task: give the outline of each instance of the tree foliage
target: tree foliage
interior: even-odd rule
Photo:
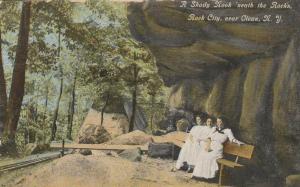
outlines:
[[[130,33],[126,16],[126,5],[113,3],[108,1],[89,0],[84,4],[71,3],[65,0],[54,0],[50,2],[40,1],[33,1],[31,5],[30,27],[28,47],[28,58],[26,62],[25,90],[17,128],[16,140],[18,144],[23,145],[33,142],[44,143],[54,139],[59,140],[63,138],[74,139],[79,128],[89,108],[93,107],[102,112],[122,112],[118,104],[127,101],[133,102],[133,114],[129,120],[132,128],[136,107],[141,106],[146,112],[148,121],[153,128],[153,116],[164,108],[165,102],[164,88],[163,83],[158,74],[154,58],[149,49],[133,39]],[[17,49],[21,46],[17,41],[20,26],[22,1],[4,1],[0,5],[0,14],[1,20],[0,29],[2,38],[1,43],[2,48],[1,63],[3,71],[0,75],[0,83],[2,74],[4,86],[0,84],[0,94],[1,98],[8,95],[5,89],[9,90],[13,79],[13,71],[16,59]],[[55,129],[55,136],[51,130],[56,119]],[[57,109],[57,118],[55,116]]]

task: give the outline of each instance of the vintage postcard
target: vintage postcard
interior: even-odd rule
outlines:
[[[300,6],[298,0],[0,0],[0,187],[199,187],[230,186],[247,187],[300,187]]]

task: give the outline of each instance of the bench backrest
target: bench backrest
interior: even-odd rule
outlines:
[[[224,145],[224,153],[234,155],[239,157],[248,158],[246,159],[251,159],[254,150],[254,146],[252,145],[248,145],[246,144],[242,145],[238,146],[240,145],[234,143],[226,142]]]

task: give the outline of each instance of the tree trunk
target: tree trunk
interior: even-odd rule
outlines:
[[[51,128],[51,141],[55,140],[57,128],[57,124],[56,124],[58,116],[59,108],[59,106],[62,94],[63,88],[63,73],[62,66],[60,63],[59,67],[60,75],[60,88],[59,95],[57,100],[56,105],[54,112],[53,121]],[[61,27],[59,21],[58,24],[58,52],[57,56],[60,57],[61,47]]]
[[[36,134],[35,130],[32,130],[34,129],[29,127],[34,127],[34,126],[36,122],[36,117],[37,115],[35,107],[33,104],[30,104],[27,109],[27,120],[26,118],[27,124],[26,122],[27,126],[26,129],[28,133],[28,143],[35,143],[36,141]]]
[[[46,93],[44,107],[43,121],[42,125],[43,137],[43,144],[47,143],[46,142],[46,131],[45,133],[46,120],[47,114],[48,102],[49,86],[47,82],[46,89]]]
[[[43,122],[45,125],[46,121],[47,113],[48,101],[49,87],[47,83],[46,88],[46,92],[44,106]]]
[[[26,0],[28,1],[23,1],[22,12],[21,16],[19,33],[15,60],[12,78],[11,88],[7,108],[7,113],[5,126],[9,129],[9,141],[14,143],[15,139],[15,136],[18,124],[24,94],[25,78],[25,71],[28,52],[28,45],[30,26],[31,0]]]
[[[137,66],[135,63],[133,66],[134,85],[134,87],[132,95],[132,113],[129,125],[129,132],[133,131],[134,130],[135,120],[136,112],[137,98],[138,82],[138,75],[139,71]]]
[[[55,140],[57,128],[57,124],[56,123],[58,118],[59,106],[63,90],[63,71],[61,65],[60,68],[60,77],[61,75],[60,82],[60,89],[58,98],[56,104],[56,108],[55,106],[53,121],[51,131],[51,141]]]
[[[72,105],[71,107],[72,103],[72,94],[71,96],[68,103],[68,107],[67,120],[67,125],[68,123],[67,128],[67,139],[69,135],[69,130],[71,123],[71,109]]]
[[[29,131],[28,127],[25,127],[24,136],[24,143],[26,146],[29,142]]]
[[[151,98],[151,112],[150,123],[150,127],[152,131],[153,129],[153,121],[155,110],[154,111],[155,98],[156,94],[153,94]]]
[[[5,118],[6,114],[7,100],[6,86],[6,82],[4,74],[3,62],[2,57],[2,46],[1,33],[1,29],[0,32],[0,136],[1,138],[4,130]]]
[[[36,100],[37,99],[33,99],[30,103],[29,108],[29,124],[27,121],[28,127],[34,127],[32,128],[28,128],[30,129],[29,134],[29,143],[36,143],[37,141],[37,131],[34,129],[38,123],[38,104]],[[32,94],[35,95],[37,91],[38,93],[38,88],[36,87],[36,83],[37,82],[33,81],[32,86],[33,89]]]
[[[133,131],[134,129],[135,121],[136,109],[136,105],[137,91],[137,87],[136,84],[132,94],[132,113],[129,125],[129,132]]]
[[[75,109],[76,95],[76,84],[77,76],[77,72],[76,70],[74,77],[74,79],[72,91],[72,98],[70,106],[70,114],[69,121],[67,138],[70,140],[72,140],[72,135],[73,121]]]
[[[103,125],[104,117],[104,113],[109,101],[110,97],[110,93],[108,91],[107,93],[105,103],[101,111],[101,127]]]

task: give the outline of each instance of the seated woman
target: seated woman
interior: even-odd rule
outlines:
[[[201,142],[207,140],[208,137],[215,131],[215,127],[212,127],[212,120],[213,119],[209,118],[206,120],[206,124],[205,126],[201,126],[201,118],[197,115],[196,120],[197,125],[192,128],[188,137],[180,152],[178,159],[176,163],[176,169],[179,169],[184,166],[184,163],[187,163],[189,167],[188,171],[194,166],[196,161],[198,157],[199,151],[201,150],[200,147]]]
[[[242,142],[237,140],[233,135],[232,131],[229,129],[224,127],[223,120],[220,116],[218,119],[217,117],[217,126],[215,132],[210,135],[209,139],[210,143],[210,147],[200,146],[201,151],[200,149],[198,156],[197,157],[197,161],[194,170],[192,174],[192,177],[196,177],[208,179],[214,178],[219,168],[218,169],[217,159],[222,158],[223,154],[223,143],[227,141],[228,140],[231,142],[239,144],[240,145],[245,143]]]

